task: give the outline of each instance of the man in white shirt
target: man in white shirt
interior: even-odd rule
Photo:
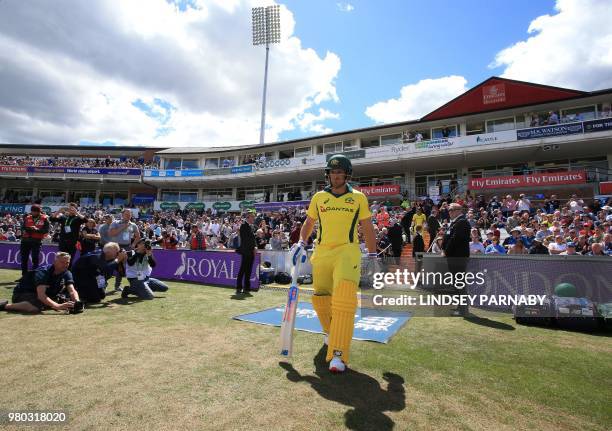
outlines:
[[[214,219],[211,223],[209,227],[210,231],[213,236],[219,236],[220,228],[220,226],[217,219]]]
[[[526,198],[524,194],[520,194],[520,198],[517,205],[517,210],[521,212],[525,211],[530,212],[531,206],[530,200]]]
[[[567,246],[565,242],[564,243],[563,238],[560,234],[555,236],[555,241],[549,244],[548,248],[551,255],[558,255],[567,250]]]

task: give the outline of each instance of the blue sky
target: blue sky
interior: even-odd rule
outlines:
[[[260,115],[265,49],[251,45],[251,7],[270,5],[275,0],[56,0],[0,1],[0,142],[15,144],[48,144],[115,143],[119,145],[170,147],[211,147],[258,144]],[[531,82],[590,91],[612,87],[612,0],[417,1],[399,0],[276,0],[281,6],[282,42],[272,47],[266,125],[266,142],[306,137],[419,118],[493,75]]]
[[[346,130],[374,125],[373,121],[365,115],[365,108],[382,99],[397,98],[402,86],[428,78],[437,78],[449,75],[465,76],[469,88],[494,75],[501,74],[502,68],[488,68],[499,51],[527,37],[527,30],[531,21],[541,15],[554,13],[554,1],[499,0],[485,1],[468,0],[456,1],[405,1],[400,0],[339,2],[322,0],[288,0],[284,2],[295,15],[295,35],[301,39],[304,46],[314,48],[322,57],[328,50],[338,54],[342,64],[336,83],[340,103],[326,102],[321,106],[340,114],[339,120],[329,120],[325,123],[335,130]],[[304,135],[300,130],[282,132],[281,139],[291,139]],[[343,11],[339,6],[349,3],[355,8],[349,12]]]

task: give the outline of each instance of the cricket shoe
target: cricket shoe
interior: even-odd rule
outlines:
[[[346,370],[346,366],[345,364],[340,357],[335,355],[330,362],[329,368],[330,372],[335,373],[342,373]]]

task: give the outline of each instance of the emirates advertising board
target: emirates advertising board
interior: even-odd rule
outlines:
[[[565,172],[543,173],[530,174],[515,176],[501,176],[478,178],[469,178],[469,189],[473,190],[492,189],[511,188],[534,187],[543,187],[555,185],[581,184],[586,182],[586,171],[563,171]]]

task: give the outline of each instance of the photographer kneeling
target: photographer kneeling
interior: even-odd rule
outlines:
[[[153,291],[164,292],[168,290],[168,286],[156,279],[150,277],[152,270],[156,264],[151,248],[151,244],[149,240],[139,239],[135,245],[135,250],[128,253],[126,269],[126,276],[130,284],[127,288],[123,290],[121,297],[125,298],[130,294],[134,294],[140,298],[149,300],[154,299]]]
[[[57,252],[53,264],[45,265],[26,273],[14,290],[11,303],[4,301],[0,302],[0,310],[30,313],[37,313],[46,309],[61,310],[68,310],[72,312],[83,312],[83,305],[75,288],[71,272],[68,269],[70,265],[70,254],[66,252]],[[67,293],[70,299],[66,298]]]
[[[104,246],[102,251],[93,252],[84,254],[74,263],[72,271],[77,290],[83,302],[88,303],[97,303],[106,297],[106,292],[107,282],[120,265],[124,264],[127,258],[127,253],[123,250],[121,250],[118,244],[114,242],[108,242]]]

